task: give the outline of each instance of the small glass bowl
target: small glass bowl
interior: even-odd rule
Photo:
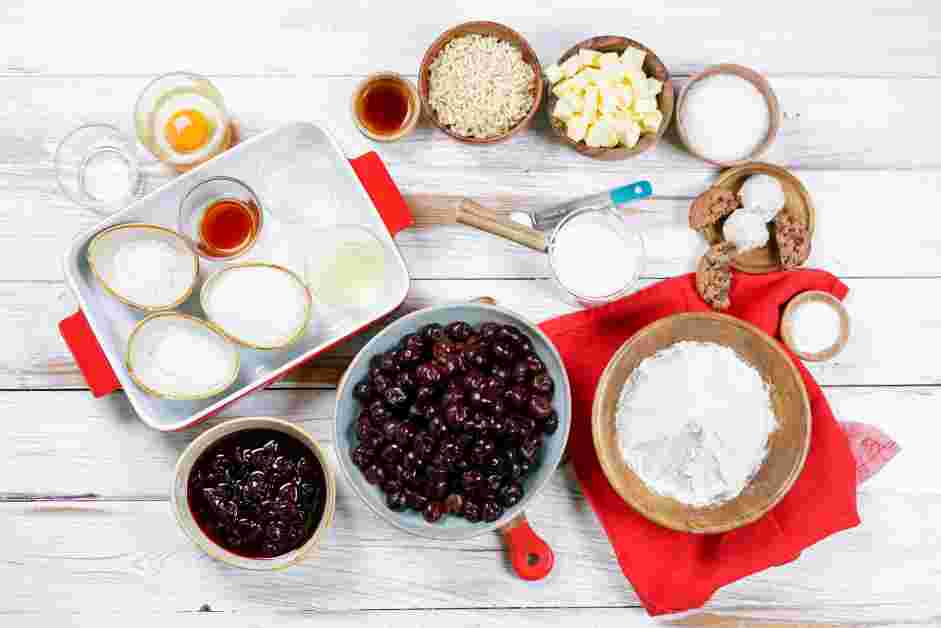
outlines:
[[[55,168],[58,184],[65,195],[77,204],[90,208],[106,216],[122,208],[138,195],[140,188],[140,170],[133,143],[116,128],[106,124],[93,124],[79,127],[73,131],[60,142],[55,155]]]
[[[547,249],[550,265],[555,283],[568,295],[578,303],[586,307],[600,306],[620,299],[633,291],[644,268],[646,260],[646,253],[643,236],[629,227],[622,213],[616,210],[592,208],[587,208],[571,212],[557,224],[547,240]],[[560,232],[572,221],[581,216],[593,212],[604,215],[626,248],[632,249],[636,252],[637,262],[635,272],[628,278],[623,286],[611,294],[602,296],[582,295],[561,280],[557,269],[556,244]],[[585,251],[585,255],[598,261],[597,272],[606,272],[607,251],[599,250]]]
[[[252,189],[246,184],[234,178],[221,176],[207,179],[193,187],[184,197],[180,204],[178,220],[178,230],[196,254],[205,259],[212,260],[232,260],[244,255],[253,248],[262,231],[264,211],[258,198]],[[203,244],[200,232],[200,226],[207,209],[215,203],[225,199],[234,200],[255,207],[257,211],[257,219],[253,238],[247,245],[231,254],[223,255],[213,255]]]
[[[221,92],[205,77],[189,72],[174,72],[159,76],[149,83],[142,91],[135,105],[134,118],[137,138],[157,159],[174,167],[179,171],[186,171],[208,160],[229,148],[234,141],[231,118],[225,106]],[[155,137],[154,119],[163,102],[173,94],[193,94],[208,100],[219,109],[223,136],[216,148],[197,158],[187,158],[175,157],[162,148]]]

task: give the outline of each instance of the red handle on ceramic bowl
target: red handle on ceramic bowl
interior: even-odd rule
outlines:
[[[370,151],[358,157],[349,160],[352,167],[384,222],[391,235],[395,236],[399,231],[412,225],[414,221],[409,208],[381,159],[375,151]]]
[[[531,581],[540,580],[546,577],[554,567],[554,553],[547,543],[532,530],[524,513],[520,513],[506,526],[500,530],[501,536],[506,544],[512,566],[520,578]]]
[[[79,310],[59,323],[60,333],[74,357],[93,394],[96,398],[112,393],[120,388],[120,382],[112,369],[83,312]]]

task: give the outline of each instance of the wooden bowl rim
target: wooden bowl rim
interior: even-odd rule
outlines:
[[[546,89],[547,99],[546,115],[551,129],[558,138],[581,154],[593,158],[605,160],[625,160],[639,155],[655,147],[663,137],[672,120],[676,101],[675,91],[671,79],[670,73],[667,67],[653,50],[637,40],[618,35],[602,35],[583,40],[574,45],[559,57],[557,64],[562,63],[583,48],[605,52],[612,51],[622,52],[628,47],[640,48],[646,52],[644,63],[652,62],[663,74],[663,90],[657,99],[663,115],[663,122],[656,134],[642,134],[640,141],[634,148],[620,147],[611,148],[603,147],[588,147],[584,141],[574,142],[565,134],[563,126],[552,117],[552,110],[558,98],[552,93],[551,86]],[[663,107],[664,100],[668,100],[667,107]]]
[[[665,317],[648,324],[625,341],[610,359],[598,382],[592,408],[592,436],[594,448],[604,475],[615,492],[633,509],[652,522],[676,531],[697,534],[711,534],[727,532],[747,525],[761,518],[777,505],[791,489],[802,471],[809,451],[812,428],[812,419],[809,396],[800,373],[793,360],[779,343],[759,328],[739,318],[714,312],[686,312]],[[763,505],[736,519],[732,519],[724,523],[706,527],[691,527],[647,508],[633,499],[633,495],[623,489],[609,455],[620,457],[620,452],[607,450],[602,442],[604,428],[611,418],[603,416],[603,392],[609,385],[616,367],[643,337],[662,327],[681,319],[692,319],[696,318],[730,324],[756,337],[782,359],[787,369],[795,380],[800,396],[804,426],[804,437],[800,445],[799,455],[786,480]],[[656,496],[625,463],[626,471],[638,480],[638,484],[648,494]],[[681,504],[689,512],[708,511],[709,507],[700,508]],[[722,504],[727,505],[742,498],[744,492]],[[619,389],[610,394],[620,394]],[[767,463],[767,456],[762,465]]]
[[[848,342],[850,330],[850,320],[848,311],[843,302],[827,292],[811,290],[799,293],[790,300],[784,310],[781,321],[781,336],[787,347],[803,360],[815,362],[820,362],[828,360],[834,357],[844,349]],[[801,304],[810,302],[825,302],[836,310],[840,319],[840,332],[836,342],[830,347],[822,351],[814,353],[804,352],[797,349],[793,334],[793,314]]]
[[[734,167],[744,165],[759,158],[768,150],[775,140],[781,125],[781,114],[779,102],[775,93],[767,79],[760,73],[750,68],[738,64],[723,63],[710,66],[695,75],[691,76],[680,92],[676,102],[676,125],[678,134],[684,147],[694,156],[711,164],[722,167]],[[753,84],[763,96],[768,106],[770,122],[768,132],[763,140],[750,155],[740,160],[722,161],[710,159],[696,150],[689,141],[687,134],[682,122],[682,111],[689,88],[695,83],[704,78],[719,74],[731,74],[747,80]]]
[[[515,30],[503,24],[493,21],[480,20],[461,23],[445,31],[437,37],[427,49],[421,61],[418,77],[418,92],[423,110],[435,126],[456,140],[471,144],[490,144],[505,140],[528,126],[542,104],[545,88],[541,64],[534,50],[523,36]],[[488,138],[479,138],[462,136],[439,122],[434,110],[429,103],[429,66],[448,42],[459,36],[469,34],[480,34],[475,30],[468,30],[473,27],[497,29],[509,35],[504,37],[497,33],[491,33],[497,38],[514,44],[519,48],[524,59],[532,68],[534,72],[535,90],[533,103],[527,114],[512,127],[503,134]],[[528,56],[532,61],[527,61]]]
[[[775,177],[785,186],[793,187],[800,198],[802,207],[798,211],[799,217],[808,229],[808,236],[811,240],[811,246],[815,229],[816,217],[816,210],[809,192],[800,179],[783,167],[765,162],[751,161],[723,171],[716,180],[713,185],[730,191],[737,195],[742,185],[734,186],[728,182],[742,174],[764,174]],[[742,263],[737,255],[732,257],[731,266],[737,270],[751,274],[764,274],[785,270],[777,256],[774,265],[759,265]],[[725,241],[724,233],[715,224],[703,230],[710,245]],[[769,243],[762,248],[773,247],[773,243],[769,239]]]

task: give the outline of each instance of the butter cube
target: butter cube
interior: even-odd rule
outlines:
[[[638,70],[642,69],[644,60],[647,52],[637,48],[629,47],[624,50],[621,56],[621,62],[629,68],[637,69]]]
[[[602,55],[600,52],[588,49],[579,49],[577,57],[578,56],[583,66],[599,67],[599,60]]]
[[[614,87],[606,87],[600,87],[600,110],[603,114],[608,113],[612,113],[616,111],[624,105],[621,90]]]
[[[585,91],[582,110],[583,114],[590,119],[594,119],[596,116],[599,108],[600,90],[594,86],[590,86]]]
[[[659,110],[643,114],[641,124],[644,130],[651,132],[657,132],[663,120],[663,115]]]
[[[560,67],[564,76],[567,77],[573,77],[584,65],[581,61],[578,55],[574,55],[565,61]]]
[[[624,81],[627,76],[628,68],[619,61],[615,61],[602,67],[599,71],[601,78],[611,82],[613,85]]]
[[[659,95],[662,91],[663,83],[655,78],[647,78],[647,86],[648,88],[647,93],[651,96]]]
[[[604,76],[602,70],[592,67],[584,67],[578,74],[578,76],[583,77],[590,84],[594,83],[597,84],[599,80],[603,80]]]
[[[599,60],[598,64],[600,68],[604,68],[609,65],[613,63],[618,63],[620,59],[618,54],[614,52],[600,54]]]
[[[617,88],[620,92],[619,99],[622,104],[624,108],[630,107],[632,104],[634,99],[633,90],[631,86],[627,85],[622,85]]]
[[[557,97],[561,97],[565,94],[571,92],[580,92],[588,84],[586,79],[579,77],[573,77],[562,81],[554,86],[552,90]]]
[[[553,64],[546,67],[544,71],[547,78],[550,84],[554,84],[559,82],[564,78],[564,74],[561,68],[557,64]]]
[[[613,147],[617,145],[618,141],[618,135],[610,121],[605,118],[601,118],[589,126],[585,139],[587,145],[593,147]]]
[[[583,114],[575,114],[566,121],[566,134],[569,139],[575,142],[582,141],[585,137],[588,129],[589,121]]]
[[[554,118],[562,120],[567,120],[577,112],[575,110],[568,100],[564,99],[558,99],[552,113]]]
[[[644,84],[643,89],[646,90],[647,88],[646,84],[647,78],[643,71],[633,68],[629,68],[627,72],[627,79],[635,90],[642,84]]]
[[[641,128],[639,124],[633,120],[629,118],[624,119],[616,117],[613,121],[613,125],[616,131],[618,138],[618,142],[629,148],[633,148],[639,140],[641,133]]]
[[[571,110],[573,112],[581,112],[583,108],[583,98],[579,92],[568,92],[559,99],[566,101],[567,105]]]
[[[658,111],[656,99],[651,97],[645,97],[643,98],[638,98],[634,103],[634,109],[637,113],[644,114]]]

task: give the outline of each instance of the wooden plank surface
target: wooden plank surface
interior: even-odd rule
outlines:
[[[93,401],[54,327],[75,305],[61,280],[60,255],[74,235],[101,218],[66,201],[57,188],[52,160],[57,141],[78,124],[101,120],[131,131],[131,109],[139,90],[155,74],[182,67],[212,75],[247,136],[299,118],[327,120],[350,156],[377,147],[413,208],[425,216],[466,195],[501,210],[533,209],[639,178],[651,180],[657,196],[630,217],[645,231],[650,257],[643,284],[688,271],[704,245],[684,226],[688,203],[718,172],[682,152],[672,130],[657,150],[629,162],[595,162],[578,156],[549,137],[541,113],[533,130],[496,146],[468,147],[423,124],[406,142],[377,146],[357,135],[347,115],[349,94],[364,74],[385,68],[413,75],[426,46],[446,27],[467,19],[493,18],[520,30],[546,64],[576,41],[603,31],[635,37],[658,51],[681,88],[689,74],[715,62],[740,62],[767,73],[781,102],[784,125],[767,160],[790,167],[806,184],[817,205],[819,222],[811,263],[847,279],[853,328],[851,344],[836,361],[811,366],[839,417],[879,424],[900,442],[904,451],[859,495],[863,526],[819,543],[793,564],[756,575],[722,590],[703,613],[671,624],[720,628],[754,624],[751,619],[873,625],[940,625],[941,475],[933,473],[941,386],[933,348],[941,345],[941,213],[941,158],[929,138],[941,84],[940,4],[883,0],[838,3],[798,0],[771,13],[765,4],[736,0],[709,6],[682,0],[590,8],[571,1],[461,4],[450,0],[423,4],[413,12],[395,3],[356,1],[327,7],[284,0],[239,7],[175,0],[153,6],[13,0],[0,8],[0,338],[0,414],[6,427],[0,449],[0,537],[8,540],[0,567],[0,614],[16,626],[101,623],[268,625],[297,624],[399,626],[649,625],[568,469],[559,473],[531,510],[534,523],[556,549],[560,565],[548,582],[530,586],[510,576],[495,534],[447,547],[399,534],[369,513],[341,482],[337,523],[318,558],[278,575],[235,572],[197,553],[177,529],[165,500],[174,458],[202,428],[174,435],[150,431],[137,420],[122,395]],[[553,291],[544,257],[461,226],[407,229],[397,239],[415,281],[403,310],[488,294],[535,321],[574,310]],[[296,379],[241,402],[227,414],[278,414],[300,423],[329,446],[335,390],[311,382],[341,371],[364,338],[344,344]],[[168,181],[169,172],[142,154],[148,190]],[[212,46],[218,32],[244,35]]]

